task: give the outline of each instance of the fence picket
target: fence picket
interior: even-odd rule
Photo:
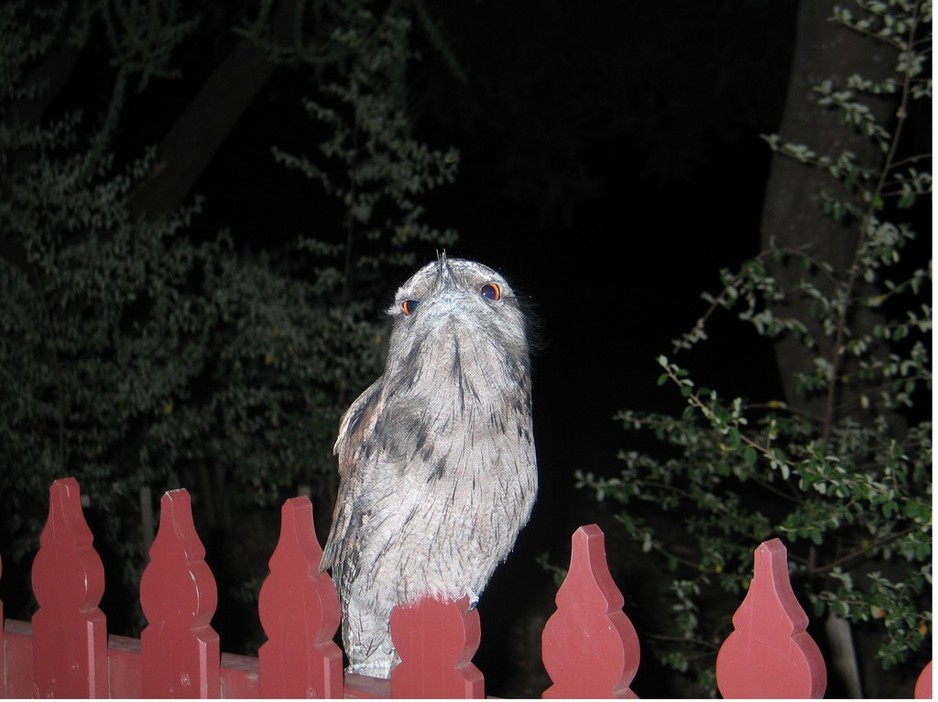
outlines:
[[[397,606],[392,612],[390,622],[391,635],[401,661],[391,672],[391,692],[393,698],[481,698],[485,696],[483,675],[471,661],[479,645],[481,632],[478,610],[470,607],[468,596],[454,602],[425,598],[410,606]]]
[[[220,652],[218,634],[209,626],[217,604],[217,591],[213,575],[204,560],[205,550],[195,530],[191,509],[191,497],[185,489],[166,492],[161,499],[160,524],[150,552],[150,561],[142,575],[140,600],[148,624],[141,634],[143,693],[145,697],[220,697]]]
[[[640,659],[639,643],[634,627],[622,610],[624,598],[612,579],[606,559],[603,532],[596,524],[581,527],[574,533],[569,571],[555,598],[557,609],[547,622],[542,635],[542,660],[553,683],[542,695],[547,698],[602,697],[635,697],[629,686],[637,671]]]
[[[914,689],[914,698],[919,699],[932,699],[932,661],[929,661],[925,666],[917,679]]]
[[[106,619],[98,606],[104,590],[103,567],[81,507],[78,483],[71,477],[51,484],[48,516],[32,571],[33,589],[40,606],[30,622],[3,619],[3,603],[0,599],[0,695],[7,697],[221,697],[232,698],[334,696],[350,698],[484,697],[484,676],[471,662],[481,637],[479,616],[466,597],[455,603],[429,599],[393,610],[389,627],[402,660],[387,680],[342,673],[342,653],[332,640],[339,624],[338,599],[329,576],[318,572],[322,551],[313,529],[313,509],[307,497],[294,498],[283,504],[280,540],[269,561],[270,573],[260,590],[259,615],[268,639],[256,657],[220,653],[219,638],[210,625],[218,599],[214,578],[204,559],[205,550],[194,528],[189,492],[176,490],[163,494],[160,524],[141,583],[140,600],[148,622],[140,639],[106,635]],[[602,530],[590,524],[574,533],[569,571],[556,596],[557,608],[542,633],[542,657],[552,682],[543,697],[635,697],[630,686],[639,666],[640,652],[635,629],[622,610],[624,601],[608,570]],[[806,631],[808,619],[790,587],[785,546],[775,538],[756,548],[751,586],[733,618],[734,630],[717,653],[717,684],[723,697],[820,697],[826,688],[826,669],[818,647]],[[932,662],[918,676],[913,695],[920,700],[932,696]]]
[[[107,637],[105,616],[98,607],[104,591],[104,573],[102,561],[92,546],[93,536],[83,516],[78,483],[73,477],[54,481],[51,487],[48,518],[40,536],[40,547],[33,564],[31,575],[33,591],[40,607],[33,617],[33,680],[35,694],[41,697],[108,697]]]
[[[723,644],[717,656],[716,673],[718,687],[724,698],[774,697],[779,698],[818,698],[823,696],[826,685],[826,668],[818,646],[806,631],[808,617],[796,599],[790,583],[787,562],[787,549],[778,538],[761,544],[754,552],[754,574],[745,598],[733,617],[734,630]]]
[[[259,649],[261,679],[260,690],[262,697],[285,698],[308,697],[343,697],[342,652],[332,640],[340,623],[339,602],[329,575],[318,572],[323,551],[315,536],[312,505],[307,497],[295,497],[286,501],[282,508],[282,517],[279,541],[269,561],[270,573],[261,587],[259,598],[260,621],[268,639]]]

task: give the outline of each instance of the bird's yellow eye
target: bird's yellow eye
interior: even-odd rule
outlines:
[[[489,283],[482,286],[481,291],[482,296],[491,301],[498,301],[501,297],[501,290],[497,283]]]
[[[416,309],[418,307],[419,301],[415,300],[405,300],[402,304],[402,309],[405,315],[408,316],[412,314]]]

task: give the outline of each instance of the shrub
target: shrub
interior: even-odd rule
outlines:
[[[725,397],[697,382],[704,371],[688,371],[690,362],[660,355],[660,384],[677,388],[687,404],[681,416],[626,410],[616,416],[626,430],[650,432],[660,447],[652,451],[624,450],[619,455],[624,467],[614,478],[578,471],[578,485],[623,506],[615,514],[629,538],[663,559],[671,573],[668,621],[660,625],[668,640],[653,649],[666,666],[694,673],[702,690],[714,691],[712,672],[716,649],[730,631],[732,611],[713,616],[707,603],[723,591],[738,601],[751,576],[752,551],[759,542],[777,535],[787,540],[796,588],[818,617],[825,615],[882,627],[876,658],[888,670],[908,660],[927,643],[931,626],[931,449],[930,394],[931,263],[904,257],[916,235],[912,221],[932,189],[927,157],[900,151],[914,102],[929,98],[930,2],[858,2],[859,11],[836,7],[834,21],[896,49],[895,75],[878,82],[854,74],[842,85],[827,79],[815,88],[820,109],[839,111],[845,126],[875,143],[880,163],[862,164],[852,152],[826,154],[776,135],[765,137],[770,148],[828,175],[838,185],[817,194],[816,205],[856,238],[847,267],[839,267],[809,247],[792,249],[774,243],[734,271],[721,271],[719,292],[703,295],[709,307],[691,330],[674,341],[674,354],[686,355],[706,342],[714,316],[726,310],[767,340],[798,339],[804,362],[794,375],[798,399]],[[867,103],[875,96],[892,97],[898,108],[894,124],[880,124]],[[791,285],[778,271],[794,266],[803,271]]]
[[[421,224],[421,193],[455,177],[456,154],[434,151],[408,135],[408,113],[400,97],[408,47],[408,22],[391,11],[379,17],[349,3],[333,3],[317,31],[332,35],[341,50],[323,60],[332,77],[309,109],[332,133],[312,157],[294,157],[277,150],[276,158],[314,177],[311,202],[336,202],[349,213],[344,226],[320,227],[316,239],[272,231],[267,251],[251,255],[227,234],[196,234],[194,224],[207,204],[198,197],[178,212],[143,217],[129,205],[136,188],[154,168],[155,156],[138,145],[118,144],[129,95],[141,96],[158,81],[177,75],[172,56],[198,25],[196,18],[178,18],[175,3],[51,4],[49,11],[33,11],[27,2],[11,2],[0,8],[0,443],[0,530],[4,547],[4,587],[18,574],[23,581],[45,517],[50,481],[66,475],[76,476],[90,501],[98,550],[119,556],[131,592],[143,566],[146,546],[140,507],[168,488],[188,487],[208,528],[243,528],[246,508],[275,505],[300,484],[310,485],[324,516],[335,492],[336,470],[332,449],[341,412],[379,374],[384,323],[379,310],[390,287],[389,267],[414,263],[414,245],[446,245],[456,238]],[[69,91],[50,96],[43,63],[74,51],[101,65],[93,89],[111,88],[103,106]]]

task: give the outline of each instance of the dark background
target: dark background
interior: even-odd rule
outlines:
[[[684,401],[670,387],[658,388],[656,355],[671,352],[671,340],[690,328],[706,307],[698,293],[718,287],[718,269],[734,266],[758,251],[760,215],[771,152],[758,135],[776,130],[783,113],[797,2],[528,2],[439,2],[431,11],[468,81],[461,82],[418,30],[414,32],[422,57],[409,75],[417,137],[438,148],[454,145],[462,155],[457,181],[433,193],[427,202],[431,223],[458,229],[460,241],[447,255],[476,259],[500,270],[530,303],[539,341],[534,360],[535,427],[541,483],[538,503],[512,557],[497,573],[481,603],[483,642],[475,661],[485,673],[489,695],[536,695],[549,683],[538,662],[539,630],[553,609],[554,583],[533,557],[546,551],[557,565],[566,566],[571,532],[582,523],[599,522],[607,532],[611,566],[639,631],[656,606],[656,581],[639,554],[617,540],[613,516],[575,485],[575,469],[613,474],[618,449],[638,447],[612,419],[619,408],[680,411]],[[317,215],[308,181],[272,162],[270,144],[309,151],[311,123],[292,97],[306,94],[308,77],[281,70],[241,118],[194,189],[207,197],[207,213],[199,227],[229,227],[236,240],[256,245],[331,225]],[[694,357],[701,376],[727,394],[764,395],[777,385],[771,350],[746,328],[718,318],[714,328],[728,333]],[[646,652],[634,688],[641,694],[668,694],[667,677]],[[230,620],[220,610],[216,627]]]
[[[617,409],[665,409],[683,406],[678,394],[657,387],[657,355],[671,352],[671,340],[690,328],[706,307],[698,294],[717,288],[719,268],[733,267],[759,250],[759,220],[771,153],[758,135],[776,130],[782,113],[793,39],[796,2],[708,2],[685,4],[646,2],[532,3],[434,2],[434,16],[469,82],[458,82],[438,53],[425,45],[410,77],[418,138],[439,149],[453,144],[461,153],[457,182],[429,194],[430,223],[458,230],[460,239],[447,255],[476,259],[500,270],[529,302],[539,342],[534,358],[536,431],[543,486],[536,518],[553,527],[570,511],[549,506],[570,499],[573,470],[611,467],[625,437],[611,418]],[[270,145],[310,150],[310,121],[290,95],[305,95],[308,77],[285,71],[278,73],[245,112],[193,190],[206,196],[206,213],[195,224],[205,229],[228,228],[236,240],[255,247],[336,225],[318,218],[309,181],[273,162]],[[754,353],[758,338],[740,326],[726,325],[748,349],[743,362],[718,363],[719,347],[700,357],[705,375],[735,394],[775,380],[770,355]],[[434,260],[436,250],[426,250],[424,261]],[[402,279],[388,286],[389,299]]]
[[[596,521],[606,530],[610,564],[641,639],[643,623],[655,615],[657,581],[640,554],[619,539],[611,511],[575,486],[575,469],[614,474],[619,449],[643,448],[639,439],[623,432],[612,417],[620,409],[679,412],[685,402],[671,386],[658,387],[657,355],[672,353],[671,340],[688,330],[706,308],[699,293],[717,288],[720,268],[733,268],[759,250],[760,215],[772,155],[759,135],[777,131],[784,108],[798,3],[794,0],[702,0],[690,3],[632,0],[549,1],[440,0],[426,4],[465,80],[458,75],[417,26],[411,34],[422,57],[409,68],[408,93],[417,138],[436,148],[457,147],[461,164],[456,182],[431,193],[426,203],[431,224],[457,229],[460,240],[447,255],[475,259],[500,270],[530,304],[538,342],[533,362],[535,424],[541,487],[532,519],[480,602],[484,642],[475,661],[485,673],[489,695],[536,695],[549,683],[538,662],[539,630],[554,608],[552,575],[535,563],[535,556],[548,551],[552,562],[565,567],[571,533],[579,525]],[[244,249],[275,248],[301,234],[324,237],[341,224],[308,180],[273,161],[273,144],[295,153],[313,153],[320,137],[299,101],[313,92],[315,78],[308,71],[277,68],[230,130],[189,194],[205,196],[204,213],[194,220],[195,235],[209,238],[225,228]],[[234,44],[238,5],[191,3],[203,21],[179,52],[180,78],[160,81],[128,103],[117,148],[129,160],[147,145],[157,143]],[[693,356],[694,376],[727,396],[771,396],[779,390],[771,348],[746,327],[719,316],[710,328],[713,340]],[[257,615],[226,594],[224,553],[240,545],[207,543],[207,559],[219,580],[220,607],[214,622],[225,650],[237,650],[246,637],[242,625]],[[100,109],[111,89],[92,50],[82,58],[61,103]],[[632,689],[643,696],[668,694],[667,676],[646,653]],[[276,538],[276,509],[259,540]],[[387,299],[403,279],[388,282]],[[436,250],[425,251],[423,261],[436,259]]]

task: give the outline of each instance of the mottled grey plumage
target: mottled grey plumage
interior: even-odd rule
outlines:
[[[388,313],[394,318],[384,373],[353,403],[342,418],[335,447],[341,479],[331,530],[325,547],[322,568],[330,567],[342,606],[342,633],[351,672],[385,678],[398,660],[388,631],[389,614],[394,605],[412,602],[427,594],[455,600],[468,595],[474,604],[498,564],[506,558],[531,511],[537,488],[536,460],[533,439],[528,345],[523,314],[509,285],[497,272],[476,262],[443,257],[419,270],[400,288]]]

